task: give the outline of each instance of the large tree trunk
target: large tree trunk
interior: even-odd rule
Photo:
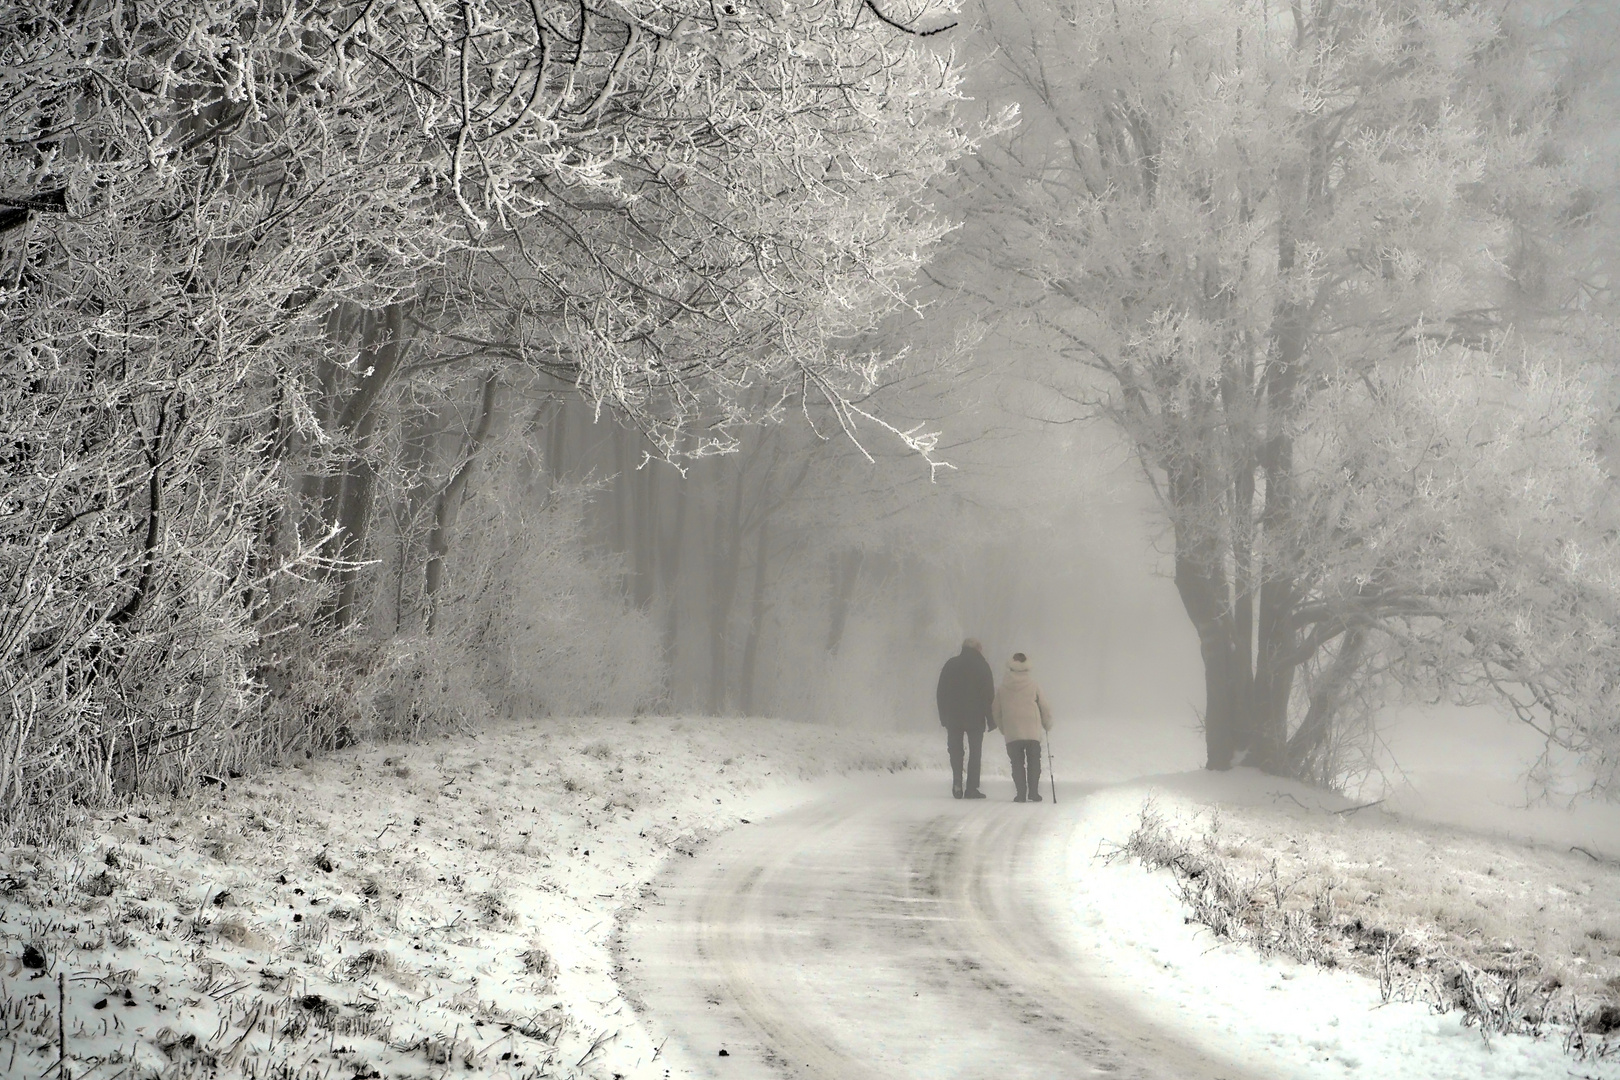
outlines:
[[[1240,704],[1234,692],[1232,622],[1220,615],[1225,597],[1211,577],[1194,559],[1178,554],[1176,559],[1175,582],[1184,606],[1198,636],[1203,667],[1206,695],[1203,722],[1206,744],[1206,769],[1225,770],[1231,767],[1241,740]]]
[[[755,559],[749,629],[742,662],[740,700],[742,713],[746,716],[753,715],[755,686],[759,647],[768,607],[766,602],[767,580],[767,559],[769,551],[769,519],[761,521],[757,529]]]
[[[424,580],[425,630],[431,634],[436,624],[438,594],[442,585],[445,559],[450,549],[450,536],[472,472],[472,465],[488,436],[493,423],[498,383],[495,373],[491,370],[483,380],[478,417],[473,431],[463,440],[454,472],[435,500],[433,527],[428,540],[428,557]]]
[[[634,433],[625,428],[615,428],[613,440],[614,465],[616,473],[614,489],[616,523],[614,531],[617,549],[628,556],[628,592],[637,608],[646,609],[651,605],[654,593],[654,509],[656,497],[651,465],[642,466],[635,460]]]
[[[356,603],[362,570],[376,474],[369,458],[378,418],[376,403],[396,372],[404,353],[404,307],[395,303],[379,313],[370,313],[360,318],[364,344],[358,366],[363,374],[338,413],[338,425],[351,436],[352,456],[342,474],[336,478],[335,493],[329,484],[333,511],[328,519],[340,529],[338,552],[337,591],[329,617],[338,628],[351,625],[357,616]]]
[[[417,524],[425,503],[430,499],[429,486],[424,479],[431,454],[431,445],[438,431],[431,414],[412,412],[402,433],[400,461],[402,474],[413,479],[412,483],[398,494],[395,503],[397,565],[394,576],[395,634],[405,631],[410,608],[410,584],[414,567],[412,563],[417,554]],[[426,611],[419,613],[421,621],[425,623]]]
[[[339,627],[350,626],[357,618],[356,603],[365,552],[376,475],[370,461],[358,460],[351,463],[343,478],[339,489],[336,525],[339,531],[339,550],[338,589],[332,607],[332,622]],[[365,424],[369,436],[370,421]]]
[[[1297,512],[1293,470],[1293,425],[1298,407],[1299,364],[1304,353],[1308,315],[1296,303],[1282,302],[1274,319],[1273,341],[1261,389],[1267,435],[1259,456],[1265,479],[1260,525],[1272,557],[1265,571],[1259,599],[1258,636],[1254,693],[1256,736],[1254,751],[1255,763],[1270,773],[1287,774],[1288,709],[1297,665],[1297,633],[1292,620],[1300,596],[1296,576],[1298,557],[1291,547]],[[1293,267],[1296,256],[1295,246],[1285,226],[1279,249],[1279,268],[1286,273]]]
[[[1365,659],[1367,632],[1357,626],[1347,631],[1332,662],[1313,687],[1305,717],[1287,744],[1285,762],[1288,775],[1319,783],[1330,783],[1333,779],[1332,736],[1348,690]]]
[[[716,486],[719,495],[714,522],[714,538],[710,551],[710,661],[708,710],[711,715],[719,715],[725,706],[727,683],[728,624],[733,606],[740,567],[740,550],[742,542],[742,507],[745,472],[738,466],[734,493],[728,499],[724,490],[725,479],[722,472]]]
[[[1178,510],[1175,525],[1175,583],[1185,610],[1198,636],[1204,671],[1206,695],[1203,722],[1206,744],[1206,769],[1229,770],[1241,743],[1247,695],[1242,693],[1246,673],[1238,669],[1237,622],[1232,616],[1230,591],[1223,570],[1223,557],[1209,529],[1208,500],[1208,481],[1195,463],[1182,463],[1167,478],[1172,505]]]
[[[665,664],[666,678],[673,682],[678,640],[681,595],[680,578],[689,501],[690,481],[687,477],[678,475],[675,479],[675,506],[672,527],[661,539],[659,561],[666,603],[662,640],[662,656]],[[672,688],[666,685],[666,693]]]
[[[150,434],[141,431],[143,454],[147,466],[145,520],[142,530],[140,572],[131,594],[121,606],[107,614],[106,621],[109,626],[120,627],[134,620],[152,593],[162,532],[165,459],[168,454],[165,442],[171,417],[170,398],[167,394],[159,403]]]
[[[632,599],[638,608],[645,610],[652,606],[656,594],[658,481],[659,473],[654,464],[649,461],[636,471],[634,518],[635,522],[633,557],[635,572]]]
[[[569,409],[567,395],[563,394],[556,397],[556,405],[553,416],[546,433],[546,444],[544,452],[544,466],[555,481],[560,482],[566,477],[567,463],[566,459]]]
[[[1252,730],[1251,763],[1273,773],[1286,774],[1285,749],[1288,733],[1288,710],[1296,668],[1297,635],[1291,622],[1297,598],[1293,578],[1275,566],[1269,568],[1260,593],[1257,655],[1252,700]]]
[[[1255,742],[1255,727],[1252,703],[1255,699],[1255,610],[1259,599],[1257,577],[1261,569],[1254,547],[1255,540],[1254,511],[1257,465],[1245,452],[1234,472],[1232,530],[1233,579],[1232,584],[1232,650],[1229,673],[1233,701],[1236,721],[1235,750],[1240,753],[1250,750]],[[1239,402],[1236,408],[1248,413],[1247,402]],[[1229,404],[1228,417],[1234,411]]]
[[[830,559],[829,574],[832,586],[831,594],[829,630],[826,646],[826,653],[837,655],[846,627],[848,614],[864,559],[864,553],[859,549],[852,549]]]

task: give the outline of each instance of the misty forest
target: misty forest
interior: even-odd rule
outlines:
[[[78,1077],[980,1077],[1620,1077],[1620,342],[1620,7],[1593,0],[0,0],[0,947],[0,1050],[7,1075]],[[971,667],[984,704],[952,713],[957,674]]]

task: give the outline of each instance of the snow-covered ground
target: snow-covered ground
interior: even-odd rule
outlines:
[[[186,799],[153,802],[96,822],[76,859],[14,848],[0,867],[0,942],[10,962],[0,973],[0,1076],[39,1076],[58,1058],[58,975],[66,998],[65,1038],[71,1077],[207,1076],[219,1071],[252,1077],[439,1076],[463,1066],[494,1077],[610,1077],[656,1055],[618,993],[610,948],[616,913],[635,899],[666,859],[688,856],[707,834],[809,799],[814,778],[859,770],[911,768],[921,761],[918,738],[759,720],[594,720],[528,722],[418,745],[355,748]]]
[[[11,962],[0,971],[0,1075],[39,1075],[56,1062],[58,974],[62,976],[71,1077],[202,1076],[219,1071],[254,1077],[438,1076],[467,1067],[490,1076],[666,1077],[671,1064],[620,993],[611,948],[615,926],[669,860],[697,852],[704,837],[816,799],[818,777],[867,770],[943,767],[939,734],[856,732],[754,719],[533,721],[414,746],[358,747],[182,800],[154,802],[99,820],[74,858],[14,848],[0,866],[0,944]],[[1620,849],[1620,810],[1516,811],[1491,784],[1451,784],[1436,817],[1486,826],[1465,829],[1422,821],[1424,772],[1416,767],[1397,816],[1332,815],[1343,804],[1247,770],[1201,775],[1197,733],[1186,725],[1079,724],[1061,728],[1053,740],[1059,779],[1088,796],[1068,802],[1045,856],[1059,872],[1050,908],[1099,967],[1193,1040],[1265,1077],[1620,1077],[1620,1065],[1565,1057],[1557,1039],[1492,1038],[1418,1004],[1382,1004],[1374,981],[1347,971],[1321,971],[1221,943],[1187,919],[1167,874],[1094,858],[1101,842],[1125,839],[1148,792],[1187,819],[1220,804],[1234,846],[1284,847],[1291,837],[1343,863],[1348,883],[1369,881],[1379,859],[1412,872],[1391,876],[1389,908],[1410,919],[1459,911],[1478,894],[1482,935],[1517,924],[1565,963],[1602,964],[1620,930],[1620,871],[1608,860]],[[1011,795],[997,736],[986,743],[986,788],[997,800]],[[973,813],[973,805],[943,801],[950,813]]]
[[[1177,1017],[1176,1026],[1191,1040],[1262,1075],[1296,1078],[1389,1077],[1416,1078],[1485,1078],[1620,1077],[1620,1062],[1577,1062],[1564,1053],[1560,1032],[1539,1040],[1523,1036],[1484,1037],[1454,1013],[1437,1014],[1427,1004],[1382,1000],[1377,982],[1363,974],[1311,967],[1282,956],[1263,957],[1246,947],[1222,942],[1196,923],[1173,890],[1168,872],[1151,872],[1123,860],[1105,866],[1096,854],[1131,833],[1145,798],[1152,796],[1162,812],[1188,821],[1220,805],[1223,833],[1234,846],[1253,842],[1248,832],[1287,843],[1287,831],[1253,828],[1245,810],[1272,811],[1279,793],[1315,803],[1321,794],[1242,770],[1201,785],[1180,777],[1110,787],[1088,798],[1083,824],[1052,857],[1063,865],[1073,930],[1108,977],[1126,983],[1151,1003],[1148,1011]],[[1413,910],[1432,900],[1428,917],[1442,919],[1458,907],[1454,885],[1467,868],[1447,861],[1464,849],[1441,844],[1425,876],[1407,878],[1401,907]],[[1532,864],[1515,856],[1525,850],[1513,841],[1473,839],[1470,853],[1485,852],[1523,872]],[[1598,879],[1609,903],[1620,888],[1620,871],[1594,869],[1585,876]],[[1521,877],[1510,882],[1518,891],[1551,900],[1552,883]],[[1410,829],[1419,843],[1436,843],[1439,830]],[[1612,924],[1620,909],[1612,905],[1593,917]],[[1315,813],[1353,831],[1354,823],[1318,809]],[[1317,829],[1296,831],[1296,843],[1310,843]],[[1330,861],[1335,853],[1317,848],[1313,855]],[[1519,929],[1532,931],[1534,914]]]
[[[1540,1040],[1515,1035],[1484,1038],[1459,1018],[1410,1001],[1383,1003],[1377,984],[1363,973],[1315,968],[1217,941],[1208,930],[1190,921],[1167,872],[1149,872],[1122,859],[1104,866],[1098,848],[1122,842],[1136,825],[1145,798],[1193,832],[1217,815],[1226,853],[1258,872],[1277,857],[1284,877],[1313,873],[1335,884],[1335,901],[1385,928],[1421,936],[1433,947],[1485,951],[1503,945],[1535,952],[1586,1001],[1620,996],[1620,804],[1528,802],[1521,773],[1538,748],[1533,734],[1484,714],[1455,710],[1403,717],[1393,740],[1401,763],[1378,807],[1344,813],[1358,804],[1242,768],[1221,775],[1197,771],[1199,736],[1189,725],[1126,726],[1111,724],[1064,732],[1064,745],[1078,744],[1095,752],[1092,774],[1112,783],[1088,798],[1083,826],[1052,857],[1064,863],[1075,931],[1097,959],[1162,1009],[1180,1016],[1189,1034],[1216,1051],[1278,1076],[1519,1077],[1620,1076],[1620,1062],[1577,1061],[1564,1054],[1560,1031]]]

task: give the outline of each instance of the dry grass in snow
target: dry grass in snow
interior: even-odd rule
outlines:
[[[1225,938],[1327,967],[1344,966],[1377,979],[1384,1000],[1423,1001],[1442,1011],[1458,1010],[1486,1036],[1507,1032],[1557,1036],[1579,1058],[1620,1056],[1620,866],[1603,856],[1406,820],[1289,786],[1270,793],[1269,804],[1250,800],[1212,806],[1168,796],[1146,801],[1134,832],[1112,851],[1172,872],[1190,917]]]
[[[609,947],[617,916],[674,853],[688,853],[704,835],[795,798],[784,782],[858,770],[914,768],[937,740],[758,720],[593,720],[507,723],[480,734],[409,746],[365,747],[218,787],[188,799],[148,803],[90,823],[73,853],[11,848],[0,875],[0,1075],[40,1075],[54,1068],[64,1039],[70,1078],[243,1076],[252,1078],[439,1077],[463,1068],[509,1078],[629,1075],[652,1067],[656,1055],[617,994]]]

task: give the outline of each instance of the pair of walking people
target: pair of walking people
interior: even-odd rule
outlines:
[[[940,722],[946,729],[953,776],[953,798],[979,799],[987,797],[979,790],[983,734],[988,730],[999,729],[1004,737],[1016,791],[1014,802],[1043,801],[1039,791],[1042,740],[1053,724],[1049,705],[1032,677],[1030,662],[1024,652],[1013,653],[999,687],[976,639],[965,639],[959,654],[948,659],[940,673],[936,693]]]

